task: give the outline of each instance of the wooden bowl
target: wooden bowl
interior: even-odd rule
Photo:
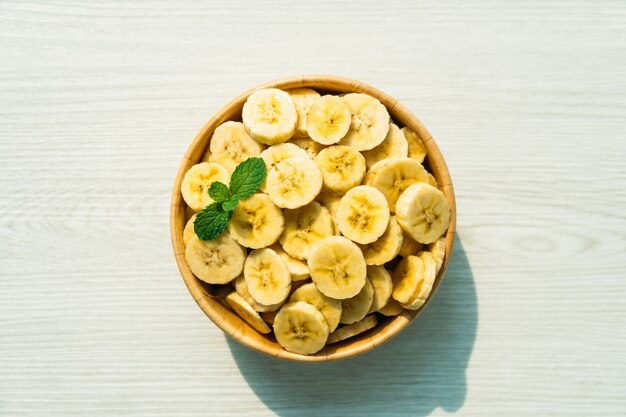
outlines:
[[[391,339],[409,325],[422,311],[433,297],[443,278],[452,252],[456,221],[456,209],[453,188],[448,169],[438,147],[428,131],[418,119],[393,98],[379,90],[366,84],[346,78],[329,75],[305,75],[278,79],[253,88],[234,99],[211,118],[197,135],[189,147],[180,165],[174,184],[170,210],[171,236],[176,262],[186,285],[197,304],[212,321],[227,334],[244,345],[265,354],[284,359],[307,362],[331,361],[351,357],[368,351]],[[183,228],[190,214],[180,192],[181,182],[186,171],[193,165],[199,162],[207,148],[214,129],[223,122],[230,120],[241,121],[241,113],[244,102],[253,91],[271,87],[289,89],[301,87],[310,87],[321,92],[338,93],[366,93],[380,100],[387,108],[393,120],[401,127],[406,126],[420,135],[427,149],[427,156],[424,164],[435,177],[439,185],[449,202],[451,210],[451,221],[446,236],[446,253],[442,267],[437,277],[428,300],[419,310],[413,311],[406,310],[397,317],[379,317],[379,323],[377,327],[359,335],[336,344],[328,345],[316,354],[307,356],[288,352],[279,345],[273,335],[262,335],[250,327],[226,306],[217,295],[217,287],[202,282],[194,276],[188,266],[184,256],[185,248],[182,237]]]

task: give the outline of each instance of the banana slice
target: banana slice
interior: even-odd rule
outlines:
[[[269,88],[256,91],[249,96],[244,105],[242,111],[242,118],[243,124],[246,130],[251,137],[261,143],[271,145],[285,142],[291,138],[295,132],[297,121],[297,114],[295,104],[291,97],[287,92],[273,88]]]
[[[375,241],[367,245],[361,246],[365,259],[368,265],[382,265],[394,259],[399,253],[403,243],[403,232],[394,216],[391,216],[387,228],[381,237],[380,237]]]
[[[306,260],[309,256],[313,244],[320,240],[333,235],[334,231],[333,220],[327,209],[314,201],[304,207],[293,210],[287,210],[284,212],[285,220],[285,230],[279,239],[284,250],[291,256],[298,259]]]
[[[194,222],[196,218],[196,214],[194,214],[188,221],[185,226],[183,230],[183,242],[185,246],[187,246],[189,241],[191,240],[191,238],[195,236],[194,223]]]
[[[203,162],[192,166],[186,173],[181,184],[181,192],[186,204],[196,212],[200,211],[213,202],[208,193],[208,189],[213,182],[218,181],[228,184],[229,180],[229,174],[220,164]]]
[[[343,324],[350,324],[358,321],[364,318],[367,314],[372,304],[374,295],[374,291],[369,279],[366,279],[365,284],[359,293],[353,297],[341,300],[342,310],[340,321]]]
[[[423,275],[415,295],[406,303],[401,303],[402,307],[412,310],[417,310],[422,306],[430,294],[437,274],[436,267],[436,262],[430,252],[420,252],[419,255],[423,264]]]
[[[451,214],[449,204],[445,196],[440,190],[425,183],[415,183],[407,188],[399,197],[396,206],[396,216],[399,224],[413,239],[420,243],[427,244],[433,243],[445,233],[449,226]]]
[[[343,326],[335,331],[329,335],[327,343],[332,344],[355,336],[373,328],[376,327],[377,323],[378,323],[375,315],[371,315],[366,317],[362,320],[348,325]]]
[[[297,114],[297,118],[296,131],[294,137],[300,138],[303,137],[307,137],[307,118],[311,106],[320,98],[320,94],[314,90],[307,88],[297,88],[295,89],[287,90],[291,97],[295,105]]]
[[[227,121],[216,128],[211,138],[209,148],[212,161],[221,165],[231,174],[240,163],[251,157],[259,157],[265,146],[260,144],[249,136],[241,122]]]
[[[230,307],[247,323],[257,331],[263,334],[267,334],[271,332],[271,330],[255,310],[236,292],[232,292],[225,297],[225,300]]]
[[[248,291],[247,286],[244,275],[243,274],[238,277],[234,280],[235,285],[235,289],[238,294],[256,311],[260,313],[263,312],[275,311],[279,309],[282,305],[282,303],[267,306],[259,303],[255,301]]]
[[[293,209],[304,206],[311,202],[319,193],[321,189],[323,181],[322,174],[314,161],[309,158],[301,157],[294,157],[278,162],[269,172],[266,181],[266,191],[274,203],[279,207]]]
[[[419,292],[424,282],[424,265],[421,257],[415,256],[409,256],[405,258],[397,265],[392,274],[393,287],[392,297],[401,304],[407,303],[413,299]]]
[[[308,115],[306,124],[308,136],[315,141],[324,145],[330,145],[339,142],[347,133],[350,128],[351,122],[351,115],[349,107],[342,98],[332,95],[325,95],[316,101],[310,109]]]
[[[386,316],[396,316],[400,314],[404,311],[404,309],[395,299],[391,298],[387,304],[382,308],[378,310],[378,313],[382,314]]]
[[[341,200],[337,212],[336,221],[342,234],[355,242],[362,244],[367,244],[376,241],[386,230],[389,222],[390,216],[388,205],[386,200],[383,194],[375,188],[370,186],[358,186],[353,188],[344,195]]]
[[[438,274],[442,266],[444,259],[445,255],[446,247],[445,237],[441,237],[436,241],[428,245],[428,250],[432,255],[436,263],[436,270],[437,274]]]
[[[428,183],[432,186],[436,188],[438,188],[438,184],[435,178],[432,174],[428,173]]]
[[[231,235],[237,242],[243,246],[254,249],[264,248],[275,243],[283,232],[285,223],[282,211],[274,204],[267,194],[258,193],[245,200],[240,201],[233,212],[231,219],[228,223],[228,229]]]
[[[326,192],[330,194],[341,195],[361,183],[366,170],[365,158],[358,152],[347,146],[330,146],[319,153],[315,159],[315,162],[321,171],[323,178],[323,187]]]
[[[185,257],[188,265],[194,275],[199,279],[210,284],[225,284],[233,280],[242,272],[245,256],[245,250],[227,233],[222,233],[217,239],[204,241],[200,240],[198,236],[193,236],[188,243],[185,252]]]
[[[388,132],[390,119],[388,111],[380,101],[366,94],[354,93],[350,93],[342,97],[350,109],[351,117],[351,123],[349,131],[339,144],[350,146],[359,151],[370,150],[381,144]]]
[[[423,250],[424,245],[415,241],[414,239],[403,230],[403,242],[399,252],[399,256],[406,257],[411,255],[415,255],[419,252]]]
[[[201,162],[213,162],[212,160],[212,156],[209,145],[207,147],[201,159]]]
[[[342,316],[342,301],[328,297],[322,293],[316,288],[315,284],[311,282],[302,286],[293,292],[289,300],[290,303],[300,301],[305,302],[314,306],[321,312],[325,319],[331,332],[336,329]]]
[[[278,255],[278,254],[269,248],[253,250],[247,257],[244,264],[244,276],[248,291],[254,300],[262,305],[269,306],[282,303],[289,296],[291,281],[291,277],[288,268]]]
[[[373,289],[373,300],[367,314],[369,314],[377,311],[384,307],[390,300],[393,289],[393,284],[392,279],[388,271],[383,266],[367,266],[367,277]]]
[[[308,260],[308,264],[312,280],[320,291],[327,296],[337,299],[344,299],[352,297],[358,294],[366,283],[366,264],[362,253],[358,246],[343,236],[332,236],[318,241],[312,246]]]
[[[298,138],[290,140],[289,144],[290,143],[294,144],[306,151],[308,155],[313,160],[321,150],[324,149],[324,146],[314,141],[308,137],[303,138]]]
[[[385,159],[394,158],[407,157],[408,153],[408,143],[402,131],[394,123],[390,123],[389,131],[381,144],[371,150],[363,152],[368,169],[374,165],[375,163]]]
[[[317,197],[316,200],[322,204],[323,206],[327,208],[333,220],[334,228],[335,235],[339,235],[340,233],[338,226],[336,222],[336,215],[339,205],[341,198],[340,196],[336,196],[322,191]]]
[[[291,275],[292,284],[295,281],[302,281],[308,279],[310,275],[307,262],[293,257],[288,254],[280,245],[276,244],[271,247],[279,256],[287,266]],[[293,284],[292,289],[293,291]]]
[[[403,132],[408,144],[408,157],[413,159],[421,163],[424,161],[426,154],[426,149],[421,139],[415,132],[408,128],[406,126],[400,130]]]
[[[391,212],[395,211],[396,202],[400,195],[412,184],[421,182],[428,183],[428,173],[420,163],[410,158],[397,158],[382,166],[377,172],[372,182],[372,186],[378,188],[384,195],[387,199]]]
[[[373,185],[373,181],[376,175],[381,168],[391,162],[394,159],[384,159],[375,163],[369,168],[364,177],[362,183],[365,185]]]
[[[305,302],[299,301],[294,303],[290,303],[281,308],[275,319],[273,327],[276,338],[279,344],[288,351],[295,353],[307,355],[315,353],[323,348],[327,340],[329,333],[329,327],[324,317],[317,308]]]

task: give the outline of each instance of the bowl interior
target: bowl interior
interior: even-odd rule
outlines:
[[[188,149],[179,168],[173,190],[170,215],[172,244],[178,266],[185,283],[196,302],[209,318],[226,333],[241,343],[262,353],[281,358],[306,362],[336,360],[356,355],[368,351],[390,339],[408,325],[429,303],[443,279],[452,251],[456,221],[456,211],[454,193],[449,173],[444,160],[434,140],[422,123],[403,106],[390,96],[366,84],[342,77],[323,75],[307,75],[280,79],[258,86],[235,98],[210,119],[196,137]],[[222,303],[219,292],[219,286],[213,286],[197,279],[190,270],[185,260],[182,233],[185,223],[193,213],[187,207],[180,192],[181,181],[186,171],[193,165],[199,162],[208,146],[213,130],[222,123],[229,120],[240,121],[243,104],[249,95],[255,90],[270,87],[285,89],[304,87],[312,88],[321,93],[366,93],[380,100],[387,108],[394,122],[401,127],[406,126],[419,134],[427,149],[427,156],[423,164],[435,177],[441,189],[450,203],[451,213],[451,221],[446,236],[446,253],[443,265],[437,277],[428,300],[419,310],[413,311],[406,310],[397,317],[384,317],[378,314],[379,324],[373,329],[347,340],[327,346],[314,355],[301,355],[285,351],[276,341],[273,335],[262,335],[253,329]]]

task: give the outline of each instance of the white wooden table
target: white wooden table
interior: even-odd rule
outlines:
[[[96,1],[0,1],[0,416],[372,416],[418,416],[455,414],[473,416],[624,416],[626,412],[626,5],[623,0],[573,1],[419,1],[211,2],[166,0],[136,3],[108,0]],[[375,85],[399,99],[419,116],[437,139],[451,169],[458,199],[458,242],[448,275],[430,308],[404,333],[386,345],[359,358],[326,364],[285,363],[259,355],[226,338],[194,304],[177,272],[169,240],[169,198],[177,166],[188,144],[210,115],[236,95],[254,85],[284,75],[313,72],[345,75]]]

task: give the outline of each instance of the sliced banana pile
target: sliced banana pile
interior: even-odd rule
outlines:
[[[190,168],[182,180],[181,193],[189,208],[197,213],[213,202],[207,192],[214,181],[227,182],[238,164],[251,157],[262,157],[267,169],[266,180],[257,193],[237,204],[224,232],[216,240],[202,241],[194,232],[194,214],[183,230],[186,259],[190,269],[199,280],[218,286],[216,294],[227,294],[223,301],[249,325],[262,334],[273,334],[280,345],[288,351],[305,355],[317,353],[326,345],[345,340],[376,327],[381,318],[420,308],[428,299],[446,254],[445,237],[451,218],[449,202],[422,163],[428,155],[420,134],[392,122],[386,108],[379,100],[366,94],[354,93],[341,95],[321,94],[307,87],[286,91],[271,88],[254,91],[243,106],[241,121],[227,121],[215,129],[202,162]]]

